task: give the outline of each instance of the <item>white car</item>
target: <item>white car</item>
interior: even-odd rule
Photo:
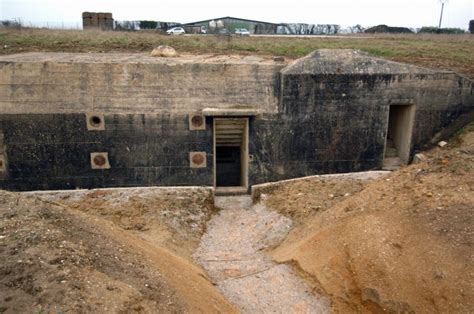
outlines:
[[[175,27],[173,28],[172,28],[166,31],[167,34],[170,35],[176,35],[185,34],[185,30],[181,27]]]
[[[244,36],[250,36],[250,32],[246,29],[244,28],[239,28],[235,29],[235,31],[236,36],[237,35]]]

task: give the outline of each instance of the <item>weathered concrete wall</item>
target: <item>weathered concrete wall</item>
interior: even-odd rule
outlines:
[[[310,175],[320,173],[353,172],[381,168],[388,125],[389,105],[394,104],[413,104],[417,107],[412,140],[412,151],[420,148],[438,131],[449,124],[461,114],[473,110],[474,106],[473,86],[471,82],[451,72],[439,72],[369,57],[349,51],[337,53],[330,51],[321,51],[300,60],[282,70],[282,96],[279,106],[279,114],[265,117],[251,124],[251,151],[259,151],[261,159],[251,165],[252,182],[260,183]]]
[[[249,185],[316,174],[360,171],[381,168],[390,104],[414,104],[416,109],[412,146],[415,150],[421,148],[437,132],[465,112],[472,112],[474,104],[473,83],[449,72],[439,72],[372,58],[349,51],[320,51],[287,66],[269,61],[250,58],[207,58],[187,57],[168,60],[151,58],[141,55],[31,54],[0,57],[0,157],[3,161],[0,171],[0,187],[14,190],[88,188],[123,186],[213,185],[213,150],[212,117],[206,118],[203,126],[194,129],[190,123],[192,115],[207,107],[222,108],[252,108],[259,111],[259,115],[250,118],[249,151],[253,158],[249,165]],[[88,129],[88,118],[92,112],[104,118],[105,124],[96,130]],[[107,153],[105,164],[92,166],[91,153]],[[207,158],[201,166],[194,165],[190,153],[197,153]]]
[[[433,76],[401,75],[301,75],[295,74],[282,76],[282,100],[280,106],[280,115],[270,117],[254,124],[267,131],[255,130],[250,137],[260,137],[254,142],[257,146],[253,150],[267,152],[259,166],[262,178],[256,179],[258,183],[320,173],[361,171],[380,168],[382,164],[390,104],[416,104],[416,113],[412,143],[415,149],[420,149],[434,134],[454,120],[460,114],[473,109],[473,101],[468,102],[467,96],[472,94],[472,85],[458,79],[452,74],[442,74]],[[258,173],[255,168],[251,173]]]
[[[212,185],[212,124],[209,120],[205,130],[189,131],[188,116],[176,114],[111,114],[105,116],[105,131],[87,131],[84,114],[21,114],[19,115],[0,115],[0,124],[5,136],[5,142],[8,158],[9,169],[4,177],[0,177],[0,185],[4,188],[18,190],[109,187],[192,185]],[[111,169],[92,169],[90,156],[91,152],[107,152]],[[191,168],[189,157],[191,151],[205,152],[211,157],[207,158],[206,168]]]
[[[170,59],[154,58],[144,55],[27,53],[18,55],[0,57],[0,113],[6,114],[21,113],[50,113],[105,112],[136,113],[165,112],[184,113],[195,112],[207,107],[218,107],[251,106],[266,112],[276,112],[279,93],[278,71],[284,66],[270,61],[234,58],[228,59],[188,57]]]

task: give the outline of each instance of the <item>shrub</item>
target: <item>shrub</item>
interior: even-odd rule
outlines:
[[[427,33],[446,34],[463,34],[466,32],[462,29],[458,28],[446,28],[428,27],[422,27],[419,31],[419,33]]]
[[[14,19],[12,20],[4,20],[0,21],[0,24],[4,27],[21,28],[23,27],[22,23],[20,19]]]
[[[154,21],[150,21],[142,20],[144,21],[139,21],[139,25],[140,29],[156,29],[158,25],[158,22]]]
[[[413,33],[413,31],[408,28],[404,27],[395,27],[384,25],[378,25],[365,30],[365,33]]]

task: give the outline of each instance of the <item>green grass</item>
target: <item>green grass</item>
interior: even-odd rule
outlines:
[[[454,133],[449,140],[451,146],[455,147],[459,147],[461,144],[463,135],[470,132],[474,132],[474,122],[471,122],[459,130]]]
[[[398,35],[389,34],[322,37],[234,37],[206,35],[180,36],[166,36],[152,31],[136,32],[116,32],[34,29],[16,29],[2,28],[0,32],[0,45],[8,47],[0,50],[0,54],[4,54],[31,51],[97,52],[148,52],[158,45],[170,45],[177,49],[179,53],[208,54],[238,54],[247,55],[251,54],[269,56],[277,55],[292,58],[297,58],[305,55],[317,49],[327,48],[332,49],[356,49],[364,51],[376,56],[427,67],[452,70],[474,79],[474,36],[469,34],[461,35],[414,34]]]

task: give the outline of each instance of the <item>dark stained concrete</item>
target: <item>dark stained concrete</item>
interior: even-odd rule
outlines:
[[[32,54],[0,56],[0,154],[4,167],[0,169],[0,188],[15,190],[88,188],[129,186],[214,185],[213,117],[205,117],[205,128],[189,126],[193,115],[200,114],[204,108],[243,109],[258,113],[249,117],[249,153],[252,157],[249,166],[249,185],[316,174],[350,172],[382,168],[390,105],[415,105],[415,117],[409,143],[410,155],[424,147],[435,134],[452,123],[458,116],[474,111],[473,83],[454,73],[425,69],[375,58],[350,50],[319,50],[286,66],[265,60],[247,58],[213,59],[198,58],[154,59],[132,55]],[[110,169],[92,169],[91,153],[106,153]],[[190,167],[191,152],[206,152],[206,167]],[[103,126],[90,119],[96,115],[104,120]]]

